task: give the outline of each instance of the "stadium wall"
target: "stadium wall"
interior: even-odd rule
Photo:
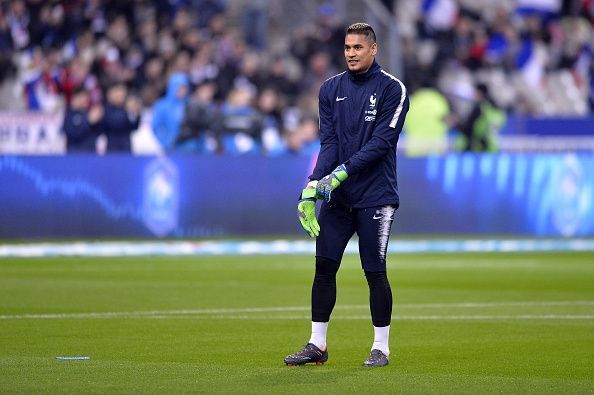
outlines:
[[[119,155],[70,155],[66,156],[0,156],[0,239],[62,238],[144,238],[167,237],[177,238],[282,235],[304,235],[297,221],[295,207],[298,194],[315,162],[315,157],[288,156],[275,158],[214,156],[201,157],[191,156],[158,157]],[[398,168],[401,203],[393,229],[393,233],[408,234],[566,236],[594,236],[594,155],[586,154],[553,155],[502,154],[496,155],[451,154],[444,156],[419,159],[399,158]]]
[[[545,152],[554,153],[565,152],[594,153],[594,116],[586,117],[544,118],[525,116],[510,115],[499,134],[498,145],[502,152]],[[62,130],[63,114],[47,114],[32,112],[16,113],[0,112],[0,155],[59,155],[66,154],[66,141]],[[139,129],[131,135],[132,152],[137,155],[159,155],[164,151],[154,136],[150,123],[152,115],[149,109],[142,117]],[[404,132],[399,144],[399,150],[405,150],[408,135]],[[99,153],[104,153],[106,140],[96,145]],[[450,144],[454,145],[455,138]]]

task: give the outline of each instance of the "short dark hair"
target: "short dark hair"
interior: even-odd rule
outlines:
[[[376,35],[373,29],[370,24],[364,23],[354,23],[349,26],[346,31],[346,34],[357,34],[364,35],[369,43],[372,44],[376,42]]]

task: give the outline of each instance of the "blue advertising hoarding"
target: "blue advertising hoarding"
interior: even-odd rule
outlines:
[[[152,157],[71,155],[46,157],[0,156],[0,239],[95,237],[215,237],[269,235],[303,235],[296,217],[296,201],[316,158],[293,156],[273,158],[255,157],[197,156]],[[397,213],[392,233],[409,234],[452,234],[477,235],[500,234],[547,236],[594,236],[594,155],[561,155],[453,154],[419,159],[399,158],[398,167],[401,206]]]

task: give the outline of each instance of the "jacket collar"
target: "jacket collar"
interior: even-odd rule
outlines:
[[[366,81],[372,77],[374,75],[379,72],[381,68],[378,64],[374,58],[374,60],[372,64],[368,70],[364,72],[354,73],[348,70],[348,74],[351,80],[358,82],[362,82]]]

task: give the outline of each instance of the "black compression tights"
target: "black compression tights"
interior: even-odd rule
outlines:
[[[321,257],[316,257],[316,266],[315,275],[312,288],[312,321],[317,322],[328,322],[336,301],[336,274],[341,264],[333,260]]]
[[[392,309],[392,297],[391,288],[385,271],[377,272],[373,272],[365,271],[365,275],[369,286],[370,294],[370,307],[373,325],[377,327],[382,327],[390,325]]]
[[[316,268],[314,280],[312,288],[312,321],[317,322],[328,322],[336,301],[336,274],[341,263],[322,257],[316,257]],[[377,327],[382,327],[390,325],[392,309],[392,297],[391,288],[385,271],[377,272],[364,271],[369,286],[370,294],[370,307],[373,325]]]

